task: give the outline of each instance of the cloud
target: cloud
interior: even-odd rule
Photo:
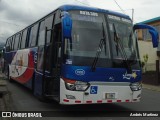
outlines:
[[[4,42],[4,39],[2,39],[2,35],[3,33],[3,38],[5,38],[5,39],[10,36],[16,32],[17,32],[29,25],[41,18],[47,14],[54,10],[60,6],[64,4],[80,4],[82,5],[84,3],[88,4],[87,0],[57,0],[59,1],[51,0],[1,0],[0,3],[0,27],[1,25],[0,32],[0,41],[3,40]]]
[[[66,4],[72,4],[87,5],[104,9],[119,10],[118,12],[121,12],[119,8],[115,3],[113,0],[64,0],[0,0],[0,42],[1,40],[5,41],[6,38],[17,32],[22,29],[41,18],[55,9],[61,5]],[[151,18],[158,17],[159,15],[158,11],[160,11],[160,0],[135,0],[131,1],[127,0],[116,0],[119,4],[125,11],[131,17],[132,17],[132,13],[131,9],[134,9],[134,18],[136,22],[140,22]]]

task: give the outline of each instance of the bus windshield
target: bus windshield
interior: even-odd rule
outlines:
[[[72,19],[72,43],[70,43],[67,39],[66,52],[65,51],[66,55],[65,63],[68,64],[78,65],[81,66],[81,65],[86,66],[91,66],[93,62],[97,52],[99,49],[99,45],[104,36],[103,31],[105,31],[104,33],[106,34],[107,33],[106,28],[106,24],[105,19],[103,14],[99,13],[93,13],[92,11],[92,15],[83,15],[85,14],[84,12],[86,11],[70,11],[70,12]],[[106,67],[110,64],[106,62],[107,61],[105,60],[110,58],[109,46],[108,42],[108,38],[106,38],[105,41],[106,44],[101,48],[101,53],[97,62],[97,64],[96,66],[102,67],[106,66]],[[72,44],[72,48],[71,48],[69,44]]]
[[[133,32],[132,27],[133,29],[132,22],[132,21],[127,19],[118,17],[116,16],[108,15],[109,28],[111,39],[111,49],[113,57],[113,62],[118,62],[122,60],[122,61],[126,60],[125,61],[129,62],[129,65],[132,62],[136,64],[136,60],[137,61],[139,60],[138,55],[138,49],[136,38]]]
[[[132,61],[132,66],[137,65],[139,69],[139,63],[137,62],[138,58],[138,54],[136,40],[132,32],[132,24],[130,20],[122,18],[116,17],[120,19],[118,20],[113,17],[107,17],[107,15],[105,19],[105,14],[101,13],[90,12],[84,11],[72,11],[68,12],[70,13],[72,20],[72,39],[70,40],[65,40],[65,55],[64,63],[66,64],[70,64],[78,66],[92,66],[99,67],[106,67],[127,68],[129,64],[127,63]],[[108,23],[106,22],[106,18],[108,18]],[[96,57],[97,61],[95,62]],[[109,33],[110,35],[107,34]],[[104,39],[103,41],[101,40]],[[103,43],[102,45],[100,44]]]

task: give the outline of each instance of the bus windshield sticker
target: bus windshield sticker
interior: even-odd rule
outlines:
[[[91,86],[90,90],[90,94],[97,94],[98,88],[98,86]]]
[[[88,16],[80,15],[76,14],[72,14],[72,19],[74,20],[87,21],[96,22],[100,22],[100,24],[103,20],[102,17]]]
[[[86,11],[80,11],[80,14],[90,16],[98,16],[98,13],[94,12]]]
[[[123,18],[122,19],[123,22],[131,23],[131,20]]]
[[[133,74],[128,74],[127,71],[124,75],[123,73],[123,79],[127,79],[130,80],[132,78],[136,79],[137,77],[137,73],[135,72],[131,73]]]
[[[72,64],[72,60],[70,59],[66,59],[66,64]]]
[[[132,21],[128,19],[119,17],[117,16],[112,15],[108,15],[108,18],[111,19],[124,22],[127,23],[132,23]]]
[[[109,18],[112,19],[120,21],[122,19],[120,17],[111,15],[108,15]]]

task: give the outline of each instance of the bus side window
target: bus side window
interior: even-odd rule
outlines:
[[[59,24],[61,21],[61,12],[62,11],[58,10],[56,12],[54,24]]]
[[[46,71],[49,71],[50,73],[51,69],[51,63],[52,59],[51,61],[52,53],[52,45],[49,43],[51,43],[51,39],[53,35],[52,36],[53,31],[48,29],[52,29],[53,25],[53,20],[54,22],[53,18],[54,20],[54,15],[52,15],[50,16],[49,17],[45,19],[45,25],[49,31],[47,31],[47,37],[46,35],[47,41],[46,41],[48,48],[47,46],[46,53],[46,58],[47,58],[45,62],[47,63],[45,63],[46,67]]]
[[[12,46],[13,42],[12,44],[13,40],[11,36],[10,41],[10,51],[12,51]]]
[[[10,47],[9,42],[10,42],[10,38],[9,38],[6,43],[5,48],[6,46],[6,52],[9,52],[10,51]]]
[[[45,39],[45,35],[44,37],[45,33],[45,22],[43,20],[40,24],[40,27],[38,35],[38,46],[43,45],[44,45]]]
[[[9,45],[9,41],[8,43],[9,39],[7,39],[5,47],[6,47],[6,52],[9,52],[10,50]]]
[[[19,49],[18,48],[19,41],[20,35],[21,34],[17,34],[15,38],[14,49],[15,50]]]
[[[12,36],[12,45],[11,49],[14,50],[15,37],[16,36]]]
[[[9,41],[9,51],[13,50],[11,49],[12,45],[12,38],[10,38]]]
[[[27,29],[25,29],[22,33],[21,48],[21,49],[25,48],[27,35]]]
[[[18,49],[22,48],[21,47],[21,43],[22,35],[22,30],[19,35],[20,35],[19,38]]]
[[[53,49],[54,53],[53,57],[55,57],[53,59],[55,60],[53,60],[55,64],[58,64],[56,65],[60,64],[61,52],[61,37],[62,39],[61,35],[62,37],[61,28],[61,24],[56,24],[54,27],[54,39],[53,37],[54,41],[54,49],[53,47],[54,51]]]
[[[37,33],[39,24],[37,24],[33,26],[30,31],[29,44],[30,47],[32,47],[36,46],[37,37]]]
[[[53,23],[53,15],[49,16],[49,17],[45,19],[45,25],[47,28],[48,29],[52,29]],[[48,31],[47,34],[47,44],[50,43],[51,39],[51,32],[53,31]]]
[[[44,49],[45,35],[45,22],[43,21],[41,21],[38,34],[38,53],[37,68],[38,71],[43,71],[43,63]]]
[[[53,38],[53,47],[54,45],[53,49],[54,55],[53,53],[53,58],[54,64],[53,64],[55,68],[55,64],[57,66],[59,66],[60,60],[61,54],[60,56],[61,52],[61,44],[60,44],[62,36],[61,38],[61,22],[60,24],[61,20],[60,15],[61,15],[61,11],[59,10],[57,10],[55,16],[54,25],[53,29],[54,27],[53,35],[54,33]]]

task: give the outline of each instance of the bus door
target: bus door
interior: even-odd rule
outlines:
[[[38,42],[37,59],[36,64],[37,62],[36,67],[36,72],[37,70],[35,81],[36,93],[42,96],[43,97],[47,96],[48,95],[52,95],[48,92],[50,91],[50,86],[47,85],[49,85],[51,80],[52,80],[51,75],[51,56],[52,52],[51,47],[52,49],[52,43],[50,42],[52,34],[52,29],[47,27],[45,23],[47,21],[45,20],[40,23],[39,33]],[[52,19],[54,18],[51,15]]]
[[[49,27],[51,28],[45,26],[45,30],[44,30],[41,32],[39,32],[41,37],[44,41],[44,45],[38,45],[37,58],[37,71],[41,73],[40,78],[38,79],[42,79],[42,92],[43,96],[52,97],[56,97],[59,95],[60,83],[60,72],[61,54],[61,24],[60,22],[58,23],[53,25],[53,27]],[[40,29],[41,31],[41,27],[40,25]],[[53,23],[55,23],[54,20]],[[54,19],[54,16],[53,17]]]
[[[53,91],[57,94],[59,95],[60,89],[60,81],[61,65],[61,47],[62,49],[61,38],[62,38],[61,35],[62,31],[61,33],[61,23],[58,24],[57,23],[54,27],[53,36],[53,49],[51,50],[53,50],[52,54],[53,52],[52,57],[52,70],[53,86]]]
[[[47,86],[48,88],[48,94],[51,94],[55,96],[53,97],[57,100],[59,99],[60,91],[60,80],[61,64],[61,50],[62,46],[61,39],[62,33],[61,18],[61,14],[60,10],[57,10],[56,14],[55,15],[54,23],[52,33],[51,39],[51,43],[52,45],[50,49],[51,53],[50,63],[51,71],[51,79]],[[56,98],[57,96],[58,98],[58,99]]]
[[[60,89],[60,82],[61,60],[61,45],[62,47],[61,40],[61,25],[60,23],[53,26],[55,27],[52,29],[51,30],[46,28],[46,40],[47,38],[48,32],[52,32],[51,43],[49,44],[44,45],[44,53],[46,53],[42,56],[44,56],[43,70],[44,88],[46,96],[50,97],[54,97],[59,95]]]

